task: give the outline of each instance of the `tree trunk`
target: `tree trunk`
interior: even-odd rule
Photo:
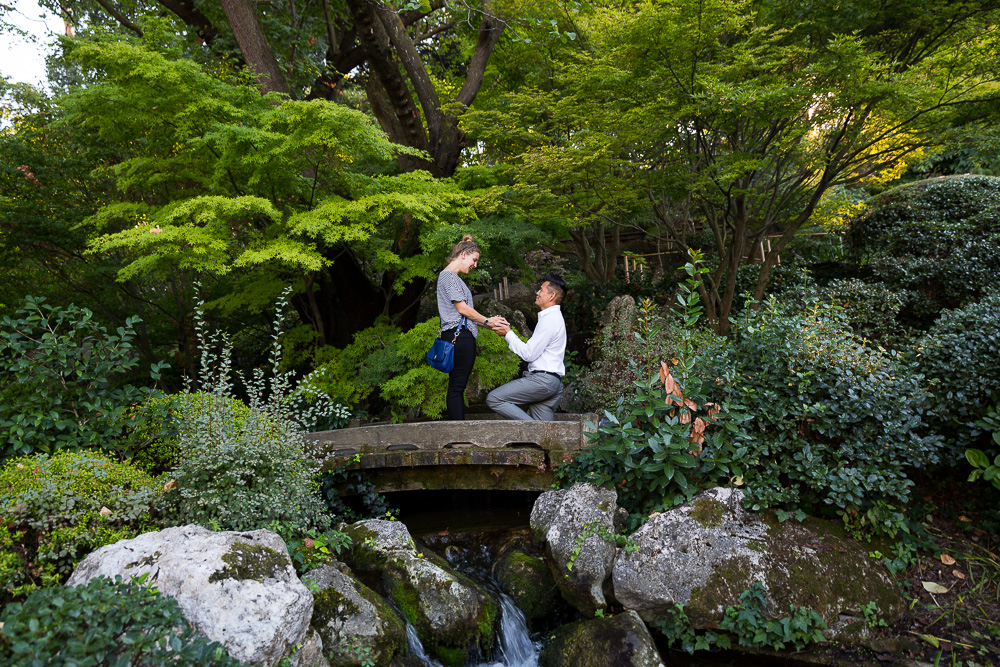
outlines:
[[[219,0],[227,17],[245,60],[257,76],[262,93],[276,92],[290,98],[294,97],[263,32],[256,10],[256,0]]]

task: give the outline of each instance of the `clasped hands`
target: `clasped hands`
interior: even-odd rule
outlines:
[[[501,336],[505,336],[507,332],[511,329],[509,322],[504,318],[500,316],[491,316],[489,319],[489,329]]]

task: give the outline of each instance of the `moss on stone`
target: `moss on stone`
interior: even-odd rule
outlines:
[[[155,551],[154,553],[138,560],[129,563],[124,566],[124,569],[131,569],[137,567],[143,567],[152,566],[162,554],[160,551]]]
[[[311,623],[315,626],[320,627],[326,626],[332,621],[354,615],[360,612],[358,605],[331,586],[314,595],[314,605]]]
[[[432,648],[432,652],[445,667],[464,667],[466,660],[466,652],[465,648],[450,647],[444,646],[436,646]]]
[[[716,528],[722,525],[726,510],[725,504],[713,498],[707,497],[703,497],[695,502],[690,513],[690,517],[701,525],[706,528]]]
[[[554,614],[562,599],[551,573],[543,559],[531,556],[521,551],[511,551],[498,562],[494,572],[500,588],[511,597],[529,622],[546,618]]]
[[[251,580],[262,582],[267,578],[274,578],[288,566],[289,562],[287,556],[266,546],[253,544],[245,542],[235,542],[227,553],[223,555],[222,559],[226,566],[212,574],[209,578],[210,583],[230,578],[239,581]]]

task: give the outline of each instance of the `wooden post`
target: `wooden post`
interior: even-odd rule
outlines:
[[[629,268],[629,259],[626,255],[625,262],[625,271],[626,283],[630,283]]]
[[[505,276],[503,279],[503,286],[505,297],[503,298],[508,299],[509,299],[509,289],[507,277]]]

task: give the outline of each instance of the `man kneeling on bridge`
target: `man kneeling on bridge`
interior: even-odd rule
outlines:
[[[559,276],[548,274],[536,294],[535,304],[540,308],[537,325],[532,336],[525,344],[511,330],[506,321],[501,321],[493,330],[503,336],[510,350],[528,362],[528,369],[523,375],[491,391],[486,400],[488,406],[506,419],[521,420],[553,421],[555,408],[560,404],[563,394],[562,377],[565,373],[564,356],[567,341],[566,328],[560,305],[567,291],[567,285]],[[528,407],[529,414],[521,406]]]

